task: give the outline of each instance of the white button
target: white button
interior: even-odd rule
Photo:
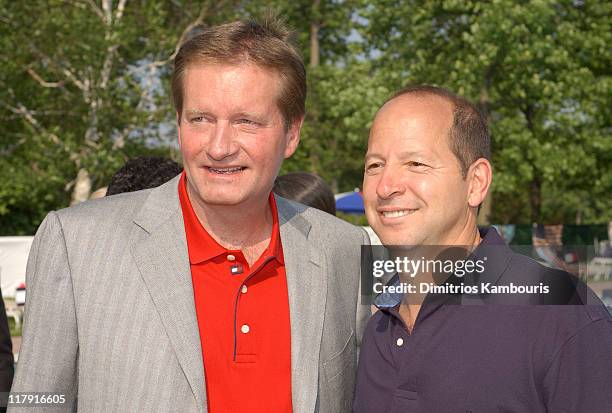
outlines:
[[[230,254],[228,254],[227,257],[228,260],[231,261],[235,261],[236,257],[234,255]]]
[[[245,324],[241,326],[241,332],[245,334],[246,334],[250,331],[250,327],[246,324]]]
[[[404,342],[403,338],[398,338],[396,342],[396,345],[399,347],[403,345],[404,343]]]
[[[246,293],[248,289],[246,285],[244,285],[241,287],[241,291],[244,295]]]

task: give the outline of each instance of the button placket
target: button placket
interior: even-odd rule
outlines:
[[[257,345],[255,335],[257,334],[253,329],[253,325],[249,323],[249,308],[247,296],[243,297],[249,288],[246,284],[252,277],[256,276],[265,265],[273,259],[273,257],[268,257],[262,262],[258,266],[250,268],[242,256],[238,255],[236,261],[237,263],[244,262],[245,274],[243,274],[242,283],[239,287],[238,293],[236,297],[237,301],[235,320],[237,328],[235,333],[236,347],[236,357],[244,362],[247,357],[251,363],[257,355]]]

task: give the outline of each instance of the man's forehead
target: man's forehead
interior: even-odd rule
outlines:
[[[204,70],[209,71],[217,71],[221,74],[235,74],[243,73],[247,71],[252,72],[256,72],[262,75],[272,77],[276,81],[280,80],[281,77],[278,71],[272,68],[258,64],[246,58],[240,59],[226,61],[222,61],[214,59],[203,59],[195,60],[187,64],[185,68],[185,73]]]
[[[447,136],[452,126],[454,116],[452,103],[445,99],[435,96],[424,96],[408,94],[399,96],[390,100],[382,106],[376,115],[370,133],[370,139],[374,135],[393,133],[396,134],[434,134],[440,136]]]
[[[208,63],[204,64],[191,64],[185,71],[183,112],[198,112],[211,111],[212,101],[217,109],[220,102],[210,100],[211,96],[223,96],[222,103],[231,107],[236,111],[245,113],[263,109],[262,104],[274,105],[278,110],[278,99],[280,92],[280,78],[276,72],[251,63],[237,64]]]
[[[394,98],[385,103],[380,109],[376,116],[375,120],[388,120],[410,122],[417,120],[424,120],[428,119],[437,124],[444,124],[450,127],[453,117],[453,111],[454,105],[448,100],[439,96],[427,93],[408,93]]]
[[[368,140],[368,153],[375,153],[381,145],[385,146],[390,145],[401,146],[408,145],[412,148],[428,152],[437,149],[431,146],[439,147],[436,142],[448,142],[449,133],[453,120],[453,104],[446,99],[433,95],[425,95],[407,94],[394,98],[381,107],[375,118]],[[395,147],[394,151],[400,151],[400,147]]]

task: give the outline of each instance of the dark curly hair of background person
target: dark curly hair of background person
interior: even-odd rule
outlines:
[[[113,195],[126,192],[130,192],[157,187],[173,178],[182,172],[182,166],[170,159],[162,157],[138,157],[130,160],[112,176],[106,195]]]

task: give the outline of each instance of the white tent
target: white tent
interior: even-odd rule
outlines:
[[[16,288],[21,284],[25,282],[25,275],[27,260],[31,245],[33,240],[33,236],[14,236],[12,237],[0,237],[0,286],[3,297],[15,297]]]

